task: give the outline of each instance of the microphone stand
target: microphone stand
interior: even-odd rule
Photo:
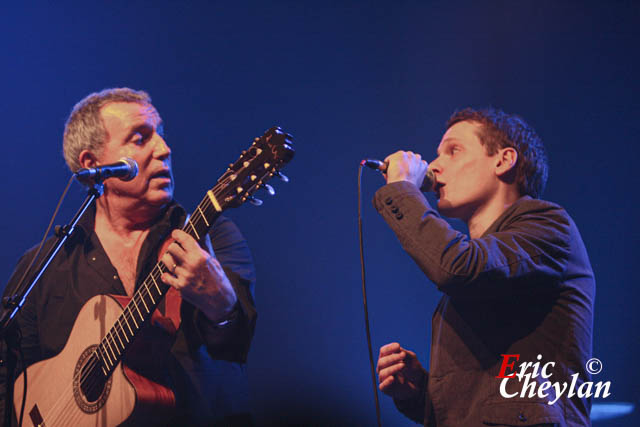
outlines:
[[[57,253],[74,231],[77,224],[87,210],[103,192],[103,186],[100,181],[91,183],[84,201],[69,224],[62,227],[56,227],[55,233],[57,240],[39,264],[34,274],[26,274],[21,282],[17,285],[15,290],[11,290],[14,294],[2,299],[2,312],[0,316],[0,338],[5,341],[5,357],[0,360],[0,366],[6,365],[6,395],[4,409],[4,425],[9,427],[11,410],[13,406],[13,376],[16,365],[16,352],[19,352],[21,334],[15,322],[16,315],[23,306],[27,298]],[[26,287],[24,283],[28,277],[33,277]]]

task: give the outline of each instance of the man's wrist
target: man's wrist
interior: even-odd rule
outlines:
[[[232,306],[230,310],[221,317],[214,320],[208,319],[209,323],[214,327],[219,328],[225,327],[231,325],[235,321],[236,321],[240,313],[240,308],[239,303],[238,301]]]

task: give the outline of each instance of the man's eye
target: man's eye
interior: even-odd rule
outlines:
[[[145,138],[140,134],[136,134],[132,137],[131,142],[137,145],[142,145],[144,142]]]

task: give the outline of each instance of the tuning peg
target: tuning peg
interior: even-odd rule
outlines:
[[[289,178],[285,175],[278,171],[277,171],[273,174],[276,176],[284,182],[287,183],[289,182]]]
[[[249,196],[247,199],[249,202],[255,206],[261,206],[263,203],[263,201],[254,197],[255,196]]]
[[[274,196],[276,192],[275,193],[275,189],[272,186],[268,184],[265,184],[263,185],[267,192],[272,196]]]

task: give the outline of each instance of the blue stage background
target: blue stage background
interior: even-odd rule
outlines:
[[[0,14],[0,36],[2,100],[0,109],[5,157],[0,171],[2,210],[0,272],[3,287],[20,255],[40,239],[69,174],[61,157],[61,136],[65,120],[73,104],[89,93],[106,87],[125,86],[149,91],[165,122],[167,139],[172,148],[178,200],[191,209],[224,170],[254,138],[276,123],[295,136],[297,155],[285,171],[292,183],[275,183],[278,194],[260,207],[244,206],[229,213],[248,239],[258,267],[257,297],[259,320],[249,362],[252,405],[259,425],[375,425],[364,328],[358,253],[356,180],[358,161],[365,156],[381,158],[398,149],[413,150],[432,160],[447,118],[457,107],[491,105],[520,114],[536,128],[546,144],[550,159],[550,177],[544,197],[565,207],[577,223],[589,251],[597,282],[594,353],[605,365],[597,379],[611,382],[612,397],[595,402],[640,402],[639,353],[640,283],[635,272],[640,236],[638,221],[639,88],[640,7],[637,2],[520,1],[382,2],[371,1],[175,2],[171,1],[43,2],[4,5]],[[401,248],[369,201],[383,180],[374,172],[364,171],[364,220],[370,314],[375,350],[393,340],[416,351],[425,366],[429,358],[430,319],[440,295]],[[384,425],[411,425],[394,408],[390,398],[380,395]],[[83,188],[75,184],[57,222],[67,222],[84,196]],[[597,424],[604,426],[640,425],[637,413]]]

